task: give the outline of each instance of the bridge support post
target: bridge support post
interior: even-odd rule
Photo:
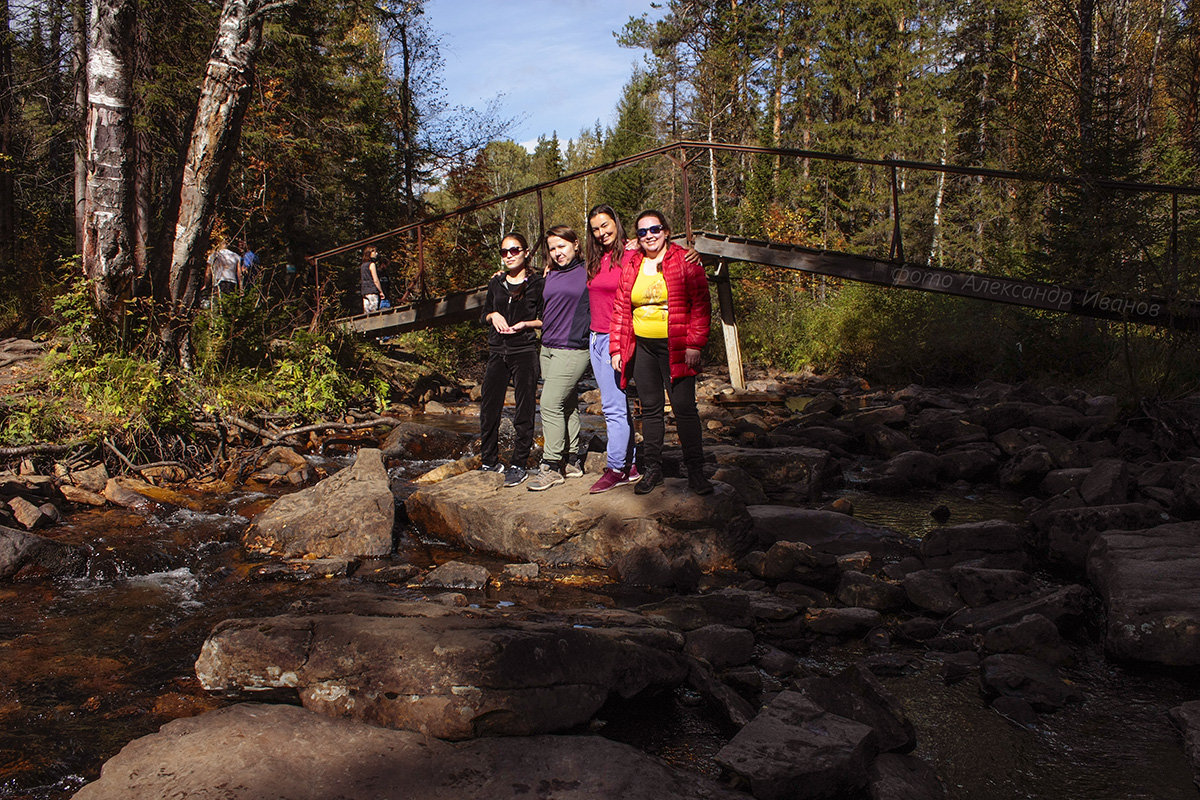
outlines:
[[[736,389],[745,390],[745,380],[741,354],[739,337],[727,260],[720,259],[715,274],[721,321],[731,385]]]

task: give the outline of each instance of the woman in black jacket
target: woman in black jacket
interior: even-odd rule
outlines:
[[[483,321],[488,327],[489,356],[481,389],[481,469],[504,473],[506,487],[517,486],[525,480],[527,462],[532,447],[538,373],[538,339],[536,331],[542,326],[543,298],[543,277],[528,267],[529,250],[526,239],[520,233],[511,233],[502,240],[500,254],[504,271],[490,279],[483,312]],[[498,444],[499,425],[507,387],[511,380],[515,397],[514,428],[516,433],[510,466],[505,470],[500,466]]]

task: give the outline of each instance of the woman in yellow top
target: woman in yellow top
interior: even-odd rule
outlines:
[[[626,252],[613,312],[610,345],[614,368],[620,373],[622,388],[632,376],[642,409],[644,478],[635,487],[635,493],[646,494],[662,481],[662,451],[664,435],[664,387],[670,396],[690,488],[698,494],[710,494],[714,488],[704,475],[701,427],[695,400],[696,375],[700,372],[702,348],[707,344],[711,319],[711,301],[703,266],[685,260],[685,249],[670,242],[670,227],[661,211],[643,211],[636,219],[638,249]]]

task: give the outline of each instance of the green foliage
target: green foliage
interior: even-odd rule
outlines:
[[[276,361],[268,380],[274,391],[274,401],[285,411],[307,418],[316,418],[345,408],[352,404],[360,406],[369,404],[379,411],[387,406],[389,389],[385,380],[371,370],[363,352],[348,337],[330,332],[314,334],[298,330]]]

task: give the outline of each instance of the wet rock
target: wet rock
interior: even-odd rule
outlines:
[[[795,674],[799,665],[799,661],[794,655],[778,648],[768,645],[761,645],[755,661],[759,669],[768,674],[780,678],[789,677]]]
[[[882,468],[867,480],[867,486],[870,490],[885,493],[899,493],[913,489],[937,485],[940,467],[940,460],[938,456],[918,450],[913,450],[895,456],[885,463]]]
[[[1181,473],[1174,488],[1174,499],[1171,512],[1185,519],[1197,519],[1200,515],[1200,464],[1194,464]]]
[[[1052,563],[1063,564],[1081,570],[1085,568],[1088,552],[1099,533],[1111,530],[1141,530],[1169,522],[1170,518],[1160,510],[1142,503],[1123,503],[1125,504],[1084,507],[1040,512],[1031,515],[1030,521],[1037,532],[1038,541]]]
[[[755,715],[756,709],[732,688],[713,674],[712,670],[706,663],[694,658],[689,658],[690,668],[687,684],[699,694],[698,700],[704,700],[722,716],[728,724],[740,728],[749,723]]]
[[[962,445],[985,441],[988,436],[987,429],[964,418],[961,411],[951,409],[929,408],[920,412],[912,422],[910,428],[913,438],[941,451]]]
[[[867,551],[859,551],[835,557],[838,568],[843,571],[848,570],[864,571],[870,564],[872,560],[871,554]]]
[[[1170,709],[1168,716],[1182,736],[1184,751],[1191,765],[1195,784],[1200,788],[1200,701],[1190,701]]]
[[[901,608],[904,604],[906,597],[903,587],[854,570],[849,570],[843,573],[837,592],[837,599],[845,605],[887,611]]]
[[[1038,722],[1037,712],[1029,702],[1019,697],[1012,697],[1000,695],[991,700],[990,705],[997,713],[1016,724],[1025,727],[1031,727]]]
[[[988,697],[1001,696],[1016,697],[1026,701],[1036,710],[1044,712],[1057,710],[1068,703],[1081,700],[1081,693],[1063,681],[1054,667],[1036,659],[1021,655],[999,654],[984,659],[981,663],[980,681],[982,689]]]
[[[1017,453],[1000,469],[999,478],[1003,485],[1017,489],[1031,489],[1039,484],[1051,470],[1056,469],[1057,463],[1047,448],[1042,445],[1030,445]]]
[[[421,584],[425,586],[452,589],[478,590],[486,587],[491,577],[489,572],[484,566],[455,561],[449,561],[440,565],[425,576]]]
[[[767,503],[768,499],[759,481],[747,473],[744,469],[734,466],[720,466],[712,476],[712,480],[722,482],[732,486],[746,504],[750,505]]]
[[[1087,589],[1076,584],[1054,589],[1049,589],[1028,598],[1001,601],[978,608],[967,608],[953,614],[947,621],[948,625],[971,633],[983,633],[1000,625],[1011,624],[1030,614],[1040,614],[1051,620],[1060,630],[1077,625],[1085,616],[1091,597]]]
[[[721,624],[742,628],[749,628],[755,623],[750,611],[750,593],[725,590],[692,597],[670,597],[659,602],[641,606],[637,609],[638,613],[649,618],[661,618],[677,629],[688,631],[712,624]]]
[[[688,654],[704,660],[717,669],[737,666],[749,663],[754,654],[755,638],[749,630],[723,625],[714,624],[695,629],[686,633],[684,650]]]
[[[611,625],[603,614],[574,613],[550,616],[447,607],[429,603],[393,603],[388,616],[338,614],[230,620],[217,626],[204,644],[195,669],[202,686],[209,691],[252,691],[270,688],[295,688],[305,707],[332,716],[343,716],[447,739],[462,739],[485,735],[527,735],[565,729],[587,721],[611,697],[630,698],[645,690],[671,688],[684,682],[689,671],[680,634],[652,625]],[[635,615],[621,615],[622,624]]]
[[[868,789],[871,800],[944,800],[946,793],[945,787],[931,766],[915,756],[890,753],[884,753],[875,759],[870,768],[868,776]]]
[[[378,800],[459,800],[466,798],[517,800],[551,792],[557,800],[587,800],[600,797],[619,797],[628,800],[744,800],[745,795],[724,789],[711,779],[673,768],[626,745],[595,736],[511,738],[488,738],[461,744],[445,743],[406,731],[396,731],[351,721],[330,719],[293,706],[247,703],[168,723],[156,733],[133,741],[104,765],[100,778],[75,794],[82,800],[157,800],[168,797],[220,797],[229,800],[326,800],[330,798],[374,798]]]
[[[877,676],[892,677],[909,674],[915,671],[918,660],[915,656],[902,653],[874,653],[863,660],[860,664]]]
[[[1028,656],[1055,665],[1062,665],[1069,661],[1071,656],[1070,651],[1063,640],[1057,626],[1041,614],[1030,614],[1011,624],[996,626],[985,633],[983,639],[983,649],[990,653],[1007,653]]]
[[[110,476],[105,465],[101,462],[90,467],[68,473],[68,480],[75,486],[90,492],[99,494],[103,492]]]
[[[941,666],[939,672],[941,679],[947,684],[953,684],[970,677],[979,665],[980,659],[979,655],[972,650],[961,650],[954,652],[946,652],[941,655]]]
[[[902,635],[910,640],[919,642],[934,638],[940,631],[940,624],[934,620],[924,617],[915,617],[901,623],[899,629]]]
[[[866,550],[874,558],[884,561],[895,560],[914,553],[909,539],[896,531],[862,521],[850,516],[832,511],[808,509],[779,505],[749,506],[748,511],[753,519],[755,534],[760,542],[767,544],[782,540],[803,542],[817,552],[836,556]]]
[[[1124,503],[1129,499],[1130,479],[1128,465],[1122,459],[1105,459],[1098,462],[1088,473],[1079,488],[1080,493],[1087,505],[1112,505]]]
[[[818,449],[804,447],[760,448],[742,448],[725,445],[705,447],[707,457],[721,466],[734,466],[740,468],[760,483],[768,497],[786,501],[805,501],[818,496],[824,488],[833,468],[829,453]]]
[[[35,534],[11,528],[0,526],[0,580],[10,580],[37,577],[76,577],[83,574],[86,566],[86,552],[82,547],[60,543]]]
[[[941,453],[939,460],[939,476],[943,481],[952,482],[963,480],[974,482],[990,479],[996,472],[1000,462],[998,449],[992,443],[979,443],[960,446]]]
[[[908,415],[904,406],[897,404],[888,406],[865,409],[844,414],[840,419],[842,423],[860,431],[865,430],[873,426],[884,425],[897,425],[906,421]]]
[[[906,434],[893,428],[882,425],[875,425],[862,432],[861,436],[866,445],[867,451],[882,458],[889,458],[918,448]]]
[[[921,544],[921,552],[927,564],[932,567],[946,567],[962,562],[984,559],[988,566],[1023,569],[1028,564],[1023,531],[1015,524],[999,520],[988,520],[935,529],[927,535]]]
[[[949,571],[942,569],[916,571],[903,576],[902,585],[909,601],[918,608],[943,616],[951,614],[964,607],[962,599],[958,597],[956,587]]]
[[[783,691],[715,756],[717,763],[747,782],[754,797],[760,800],[802,800],[839,797],[863,786],[868,765],[876,753],[872,729],[866,725],[829,713],[797,692]]]
[[[975,607],[984,606],[995,602],[1023,597],[1032,593],[1036,587],[1033,576],[1023,571],[1013,570],[978,568],[958,564],[950,569],[959,595],[967,605]]]
[[[1102,598],[1106,609],[1105,651],[1115,658],[1184,666],[1200,664],[1200,595],[1195,591],[1200,582],[1200,522],[1184,522],[1163,525],[1140,531],[1110,531],[1097,536],[1087,561],[1088,576]]]
[[[413,422],[406,421],[400,423],[390,431],[380,447],[384,458],[411,460],[426,460],[458,459],[472,439],[472,435]]]
[[[793,576],[798,570],[807,571],[818,567],[817,559],[811,547],[804,542],[786,541],[776,541],[764,554],[760,571],[754,574],[768,581],[779,581]]]
[[[682,555],[692,556],[704,571],[731,567],[737,558],[750,549],[752,521],[732,487],[717,483],[715,493],[701,497],[688,490],[684,480],[669,478],[662,487],[647,495],[636,495],[627,490],[590,494],[588,480],[570,480],[537,496],[520,489],[503,489],[500,475],[475,470],[420,489],[405,501],[408,517],[431,535],[456,545],[509,558],[552,565],[613,566],[622,555],[638,548],[657,548],[670,561]]]
[[[389,487],[389,480],[379,449],[361,449],[354,464],[309,488],[281,497],[259,516],[242,539],[247,548],[290,557],[371,556],[386,556],[392,551],[395,502]]]
[[[1039,491],[1045,495],[1058,495],[1072,489],[1078,490],[1090,472],[1091,468],[1069,468],[1053,470],[1047,473],[1039,487]]]
[[[361,569],[356,572],[356,578],[375,583],[405,584],[421,572],[420,568],[410,563],[402,563]]]
[[[817,633],[828,635],[848,637],[864,634],[880,622],[881,616],[877,610],[865,608],[818,608],[807,610],[805,620],[808,628]]]
[[[300,581],[314,579],[344,578],[350,576],[360,564],[357,559],[343,558],[289,559],[276,563],[270,563],[257,568],[252,573],[253,577],[260,580]]]
[[[39,506],[35,505],[24,498],[17,496],[8,501],[8,506],[14,518],[25,530],[32,531],[52,524],[52,519],[41,510]]]
[[[102,495],[79,487],[71,484],[63,484],[60,488],[63,497],[70,502],[82,505],[88,505],[98,507],[106,505],[107,501]]]
[[[143,481],[125,476],[117,476],[108,480],[103,491],[104,497],[113,504],[136,510],[144,510],[159,506],[186,508],[192,510],[201,510],[200,504],[187,495],[168,489],[154,486]]]
[[[871,671],[857,665],[848,668],[832,678],[807,678],[796,683],[796,690],[826,711],[868,726],[875,732],[875,744],[881,752],[907,752],[915,746],[916,738],[913,726],[907,718],[899,701],[888,691]]]
[[[540,572],[539,565],[532,562],[520,564],[506,564],[502,570],[502,576],[505,580],[518,581],[532,581],[538,579]]]

